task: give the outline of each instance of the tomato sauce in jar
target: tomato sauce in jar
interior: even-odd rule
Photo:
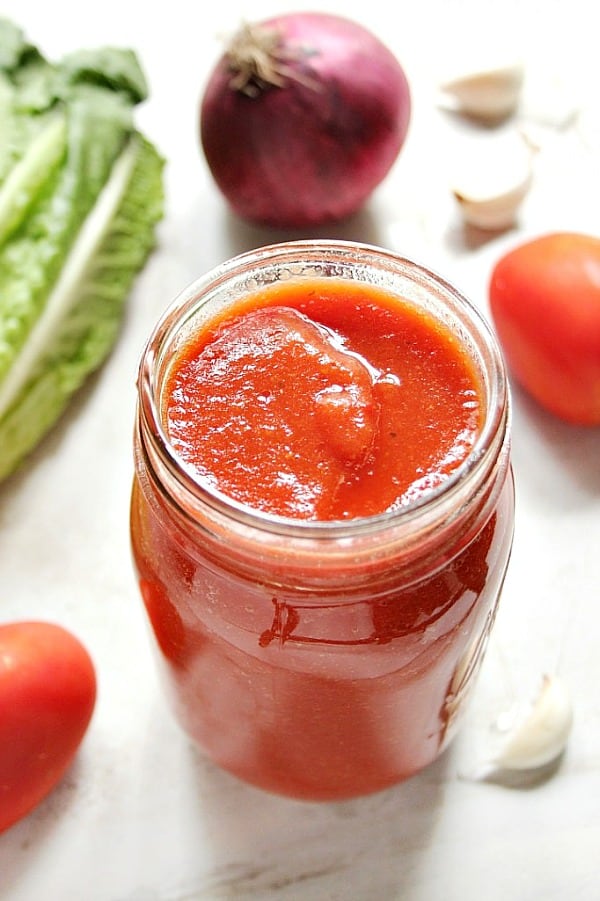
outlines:
[[[188,288],[172,306],[152,334],[141,363],[131,526],[134,557],[142,595],[154,631],[166,685],[182,725],[216,763],[256,786],[298,798],[333,799],[366,794],[405,779],[435,759],[449,742],[483,654],[509,557],[513,524],[513,491],[509,459],[508,401],[502,360],[485,322],[455,290],[423,268],[379,249],[342,242],[289,242],[237,257]]]

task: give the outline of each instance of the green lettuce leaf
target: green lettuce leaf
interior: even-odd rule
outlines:
[[[132,51],[107,49],[74,53],[57,65],[49,65],[10,23],[0,20],[0,112],[5,111],[7,126],[0,135],[0,480],[13,471],[53,424],[86,377],[103,362],[116,340],[127,295],[156,241],[156,226],[163,214],[163,160],[155,147],[134,128],[133,109],[147,94],[144,76]]]

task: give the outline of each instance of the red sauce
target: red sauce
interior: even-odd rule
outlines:
[[[459,508],[424,535],[376,534],[364,544],[352,538],[330,545],[278,536],[216,517],[212,509],[174,502],[151,463],[138,432],[131,522],[133,551],[141,590],[164,667],[166,683],[183,727],[220,766],[255,785],[295,797],[317,799],[345,798],[374,791],[409,777],[436,758],[448,740],[482,654],[507,565],[512,536],[513,496],[507,453],[502,453],[474,498],[464,496]],[[466,457],[481,430],[485,403],[479,376],[460,339],[434,317],[367,285],[331,281],[287,282],[251,296],[199,329],[174,356],[161,388],[163,423],[174,450],[201,481],[255,509],[309,521],[354,519],[404,506],[447,479]]]
[[[424,311],[391,299],[382,291],[351,282],[318,283],[285,282],[250,297],[194,337],[173,362],[165,393],[166,421],[169,438],[180,457],[205,481],[226,495],[263,512],[304,519],[329,520],[369,516],[410,503],[445,480],[470,452],[482,423],[478,379],[469,358],[450,330]]]

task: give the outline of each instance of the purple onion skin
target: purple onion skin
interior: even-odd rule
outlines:
[[[226,54],[220,59],[210,77],[202,99],[200,118],[201,143],[211,174],[235,213],[245,220],[269,226],[294,229],[341,220],[358,210],[388,173],[405,142],[411,111],[410,90],[404,71],[392,53],[371,33],[350,20],[327,14],[299,13],[272,18],[260,25],[280,29],[285,47],[306,52],[288,65],[302,80],[288,77],[283,87],[269,87],[256,97],[249,97],[230,87],[231,76]]]

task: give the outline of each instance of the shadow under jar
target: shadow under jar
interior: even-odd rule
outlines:
[[[451,740],[485,650],[510,554],[514,519],[514,494],[509,455],[509,404],[504,366],[494,337],[478,311],[447,283],[419,265],[378,248],[346,242],[297,242],[266,247],[230,260],[185,289],[156,325],[141,359],[131,515],[132,547],[141,593],[154,634],[165,685],[181,725],[213,761],[245,781],[273,792],[304,799],[341,799],[373,792],[408,778],[434,760]],[[220,433],[235,421],[239,427],[223,466],[223,483],[195,460],[172,430],[186,421],[185,404],[193,401],[190,384],[173,388],[182,361],[193,368],[205,349],[229,362],[255,341],[268,349],[264,331],[247,339],[246,325],[234,325],[228,340],[226,327],[250,312],[268,309],[276,321],[272,377],[280,385],[269,396],[250,379],[251,403],[287,402],[310,431],[319,417],[311,408],[325,397],[324,459],[313,468],[330,476],[341,454],[346,496],[343,505],[270,507],[235,489],[240,470],[265,483],[264,494],[287,483],[281,458],[261,460],[260,429],[252,418],[242,428],[239,396],[220,398],[230,408]],[[450,450],[431,455],[425,436],[444,434],[457,392],[443,380],[463,367],[473,384],[459,399],[472,429],[457,423]],[[222,450],[213,420],[215,399],[194,406],[191,443]],[[373,508],[383,478],[393,483],[395,460],[413,459],[414,481],[390,502],[383,485],[384,510]],[[280,356],[289,352],[303,370],[317,360],[318,385],[309,390],[291,369],[282,386]],[[415,332],[378,331],[361,300],[388,316],[418,324]],[[392,361],[407,351],[421,360],[418,379],[394,371]],[[289,467],[305,465],[315,447],[294,448],[292,434]],[[297,337],[281,338],[292,309],[302,317]],[[363,380],[366,369],[370,382],[357,393],[352,386],[354,375]],[[397,440],[394,453],[379,434],[384,429]],[[229,384],[227,375],[218,386],[221,396]],[[232,383],[241,377],[239,359]],[[323,385],[329,371],[335,384]]]

